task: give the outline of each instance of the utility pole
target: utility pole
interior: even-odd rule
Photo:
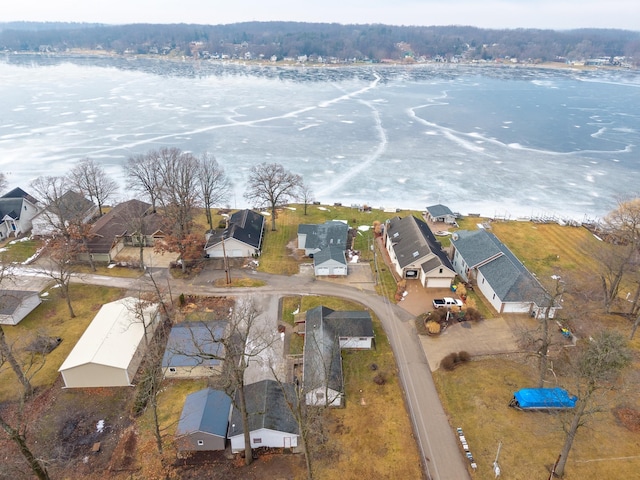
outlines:
[[[224,265],[226,282],[227,285],[231,284],[231,279],[229,270],[229,266],[228,259],[226,254],[225,241],[224,235],[223,233],[222,240],[222,245],[224,261]]]

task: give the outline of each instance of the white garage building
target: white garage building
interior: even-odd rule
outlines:
[[[136,299],[131,296],[103,305],[59,369],[67,388],[130,386],[145,353],[145,324],[149,341],[159,320],[159,305],[155,304],[144,307],[141,315],[136,315]],[[144,324],[140,319],[144,317]]]

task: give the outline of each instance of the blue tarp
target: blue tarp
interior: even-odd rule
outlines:
[[[523,409],[565,409],[574,408],[577,400],[576,396],[571,395],[566,391],[557,387],[555,388],[534,388],[522,389],[514,393],[511,405]]]

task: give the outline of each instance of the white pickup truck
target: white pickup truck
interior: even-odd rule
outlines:
[[[463,307],[463,303],[461,300],[450,297],[446,297],[439,299],[433,299],[433,307],[437,309],[438,308],[445,307],[449,308],[457,306],[458,307]]]

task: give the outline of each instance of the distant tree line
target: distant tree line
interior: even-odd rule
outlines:
[[[538,62],[624,57],[629,64],[637,65],[640,60],[640,32],[610,29],[581,29],[562,31],[534,29],[508,29],[500,30],[484,29],[468,26],[392,26],[380,24],[346,25],[332,23],[250,22],[225,25],[161,24],[103,25],[98,24],[13,22],[0,24],[0,50],[29,52],[50,51],[65,51],[69,49],[101,49],[117,53],[199,56],[223,56],[230,58],[296,58],[303,56],[327,59],[370,61],[424,59],[450,61],[455,58],[464,61],[515,58],[521,61]]]

